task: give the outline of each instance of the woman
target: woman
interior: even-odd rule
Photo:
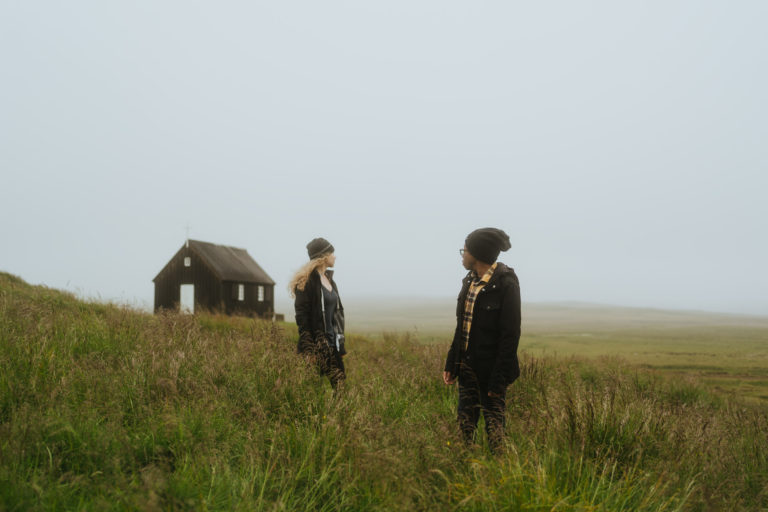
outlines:
[[[310,260],[295,274],[288,287],[295,298],[295,317],[299,333],[298,352],[312,357],[316,362],[322,374],[329,377],[332,387],[336,389],[338,384],[346,378],[342,357],[346,352],[344,348],[344,311],[339,296],[337,287],[332,278],[333,271],[327,269],[334,266],[336,258],[332,244],[323,238],[315,238],[306,246]]]

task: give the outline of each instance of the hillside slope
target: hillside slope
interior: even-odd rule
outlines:
[[[438,379],[444,347],[423,345],[409,335],[387,336],[378,342],[350,334],[347,388],[338,396],[294,351],[295,328],[256,320],[213,316],[149,315],[110,305],[84,303],[56,290],[30,286],[14,276],[0,273],[0,510],[393,510],[753,510],[768,506],[768,419],[765,409],[712,397],[695,381],[669,380],[634,370],[618,361],[523,357],[523,377],[510,388],[507,444],[503,453],[492,457],[483,446],[462,447],[454,427],[456,389],[444,387]]]

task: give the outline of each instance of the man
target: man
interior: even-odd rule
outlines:
[[[469,234],[461,251],[463,265],[469,272],[464,279],[457,306],[457,324],[454,337],[445,364],[443,379],[447,386],[459,380],[458,423],[467,443],[472,442],[481,410],[484,416],[490,448],[496,450],[503,439],[506,389],[520,374],[517,352],[520,335],[521,312],[519,281],[512,268],[496,261],[500,252],[511,248],[509,237],[501,230],[494,228],[481,228]]]

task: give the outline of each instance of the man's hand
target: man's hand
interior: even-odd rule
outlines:
[[[451,372],[445,371],[443,373],[443,380],[446,385],[450,385],[454,384],[456,380],[456,376],[452,376]]]

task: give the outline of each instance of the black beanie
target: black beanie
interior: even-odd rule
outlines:
[[[508,235],[502,230],[494,228],[482,228],[474,231],[468,235],[465,241],[466,247],[469,253],[478,260],[492,265],[496,260],[500,252],[508,250],[511,246]]]
[[[306,246],[310,260],[335,252],[333,245],[324,238],[316,238],[309,242]]]

